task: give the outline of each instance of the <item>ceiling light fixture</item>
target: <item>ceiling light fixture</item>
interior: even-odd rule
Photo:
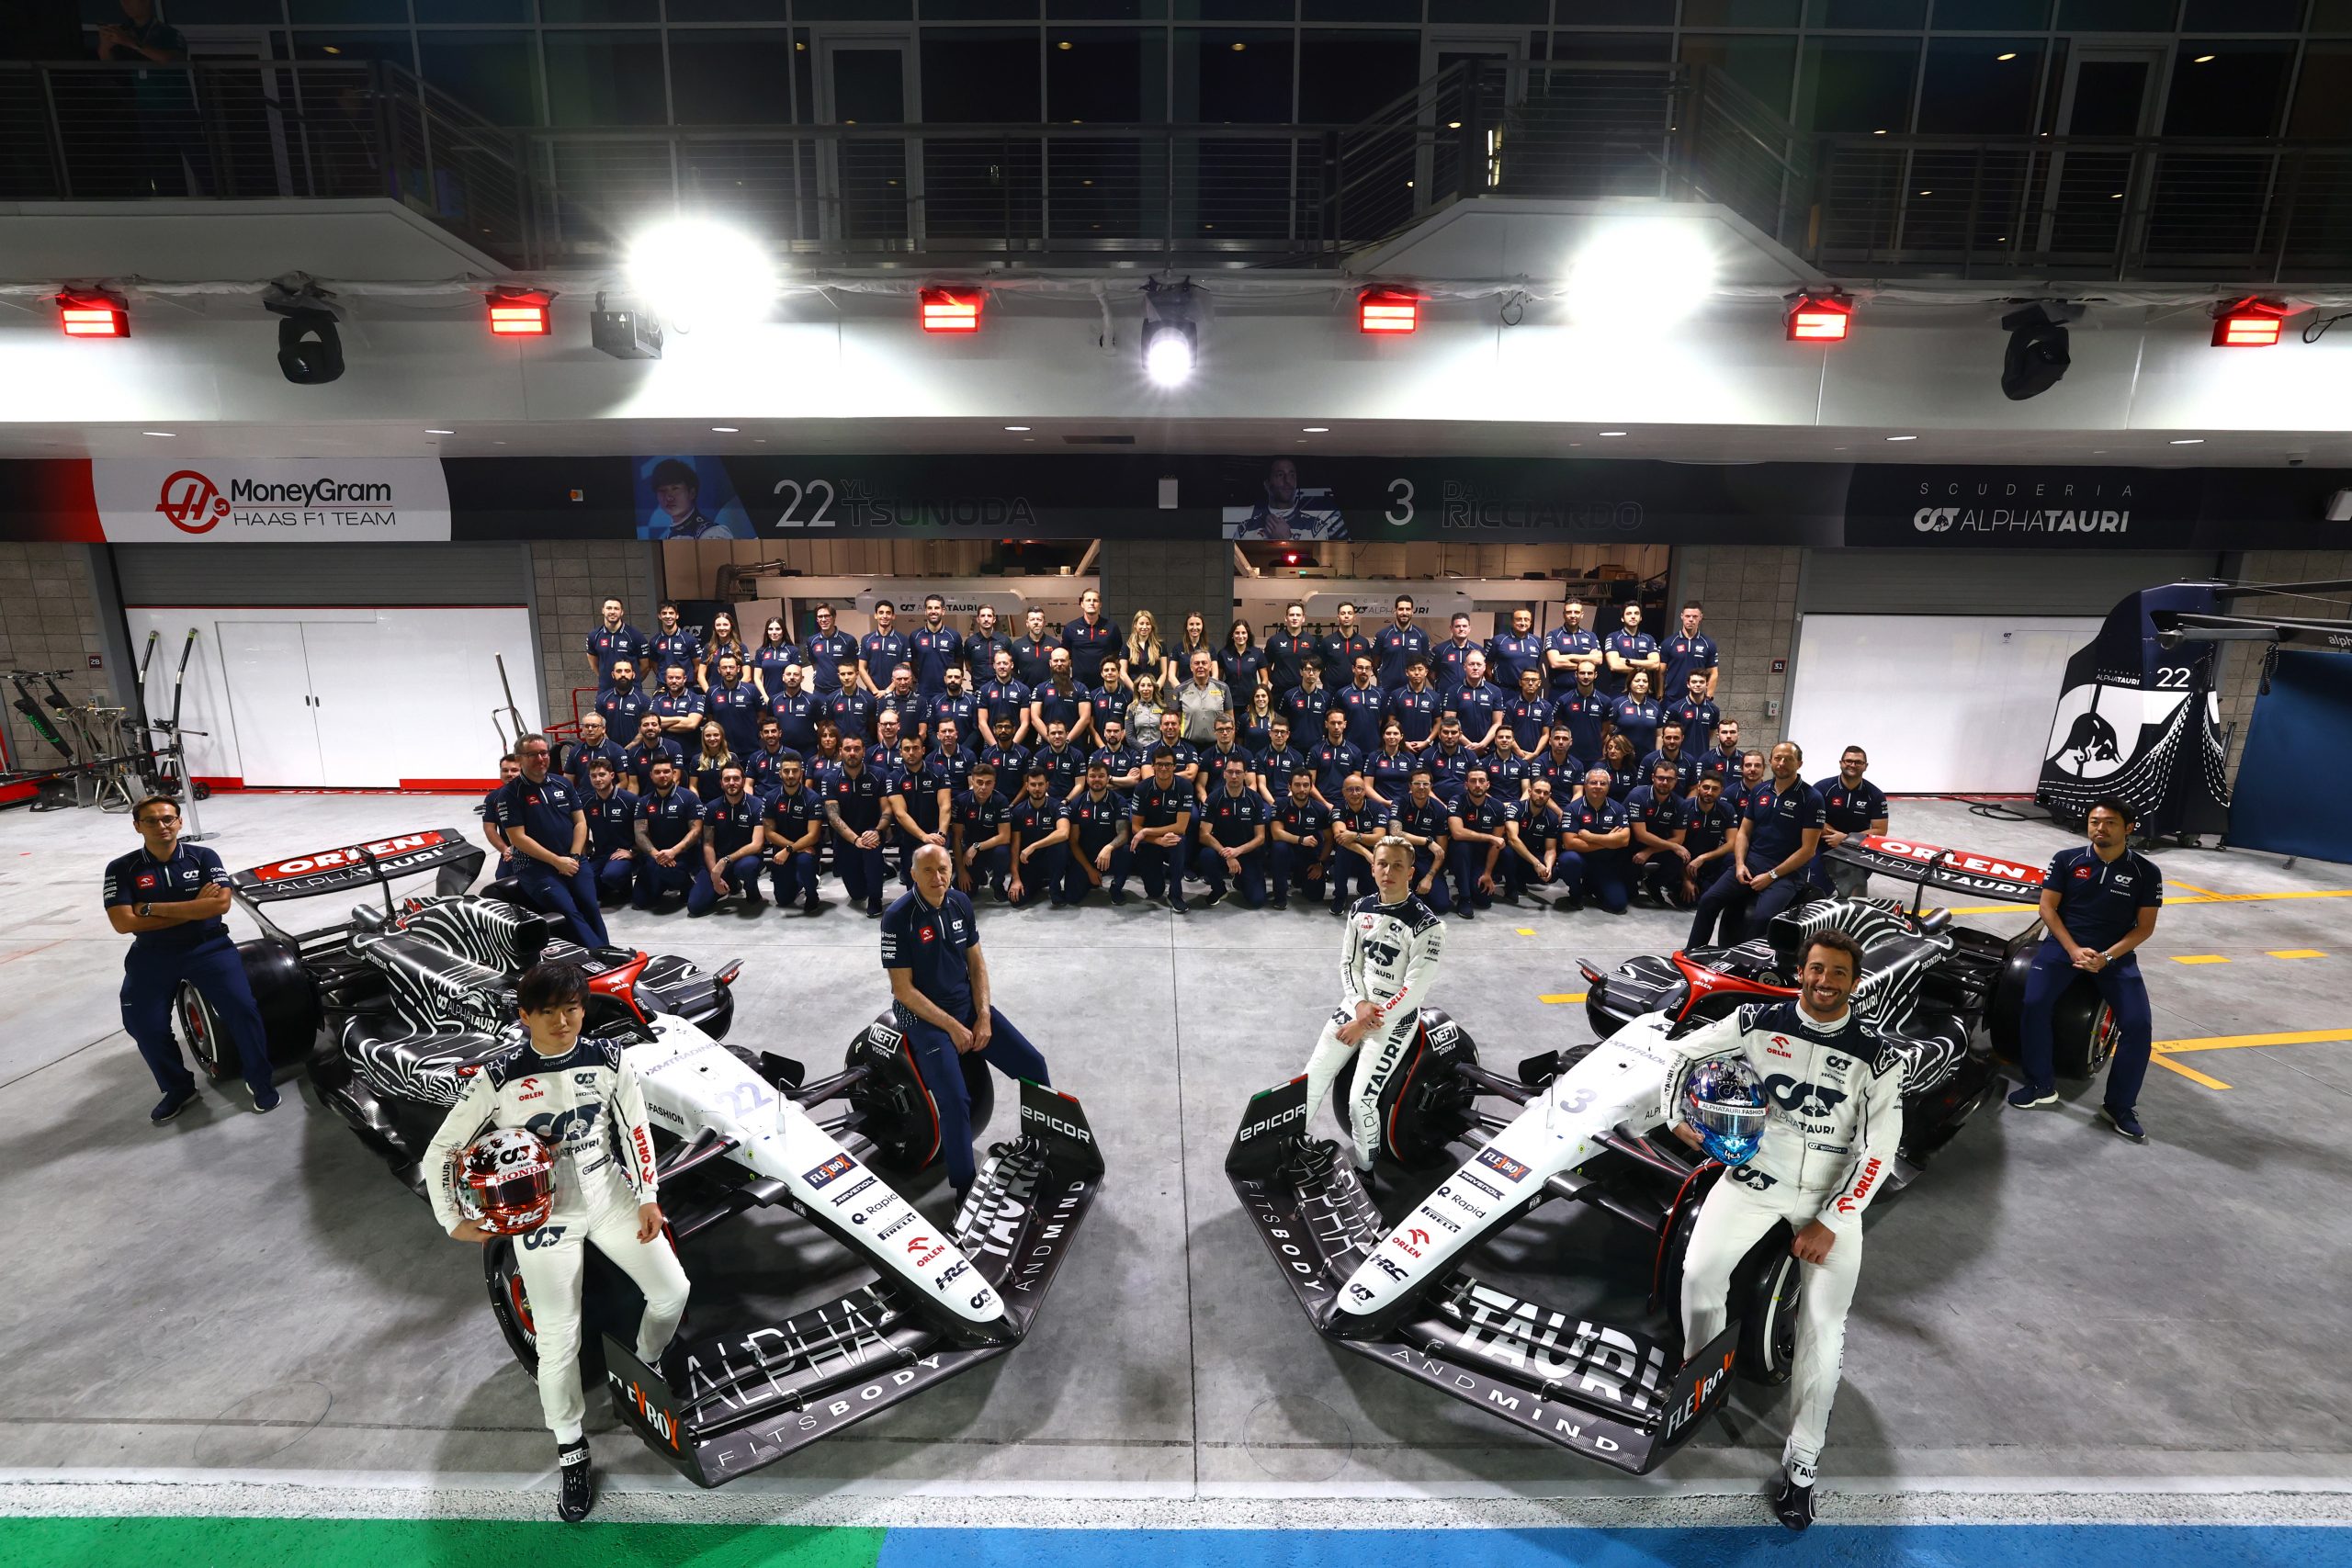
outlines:
[[[976,333],[979,328],[984,298],[980,290],[941,288],[924,288],[920,293],[920,324],[926,333]]]
[[[1855,307],[1853,299],[1841,290],[1804,290],[1788,297],[1784,335],[1791,342],[1843,342],[1849,334]]]
[[[1368,288],[1359,294],[1359,331],[1367,333],[1399,334],[1412,333],[1417,329],[1419,297],[1410,291],[1387,288]]]
[[[2284,321],[2293,312],[2285,301],[2256,297],[2248,297],[2216,310],[2211,344],[2216,347],[2273,346],[2278,344]]]
[[[61,328],[65,336],[78,338],[126,338],[130,335],[126,300],[102,288],[62,291],[55,298],[59,309]]]

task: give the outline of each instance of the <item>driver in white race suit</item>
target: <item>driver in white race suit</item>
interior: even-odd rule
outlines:
[[[1306,1126],[1311,1123],[1348,1055],[1362,1049],[1367,1062],[1355,1075],[1348,1111],[1358,1170],[1369,1174],[1380,1143],[1378,1101],[1382,1089],[1407,1057],[1442,954],[1444,925],[1410,887],[1415,863],[1412,844],[1393,834],[1379,840],[1372,857],[1376,893],[1360,899],[1348,913],[1340,966],[1342,1002],[1326,1024],[1307,1066]]]
[[[1680,1297],[1686,1355],[1697,1354],[1725,1328],[1731,1273],[1750,1248],[1781,1220],[1795,1229],[1792,1252],[1804,1266],[1792,1376],[1795,1404],[1773,1511],[1789,1529],[1804,1530],[1813,1518],[1812,1491],[1840,1372],[1846,1318],[1857,1284],[1863,1242],[1862,1212],[1892,1175],[1902,1134],[1903,1070],[1900,1059],[1847,1005],[1861,968],[1860,949],[1849,936],[1831,931],[1814,937],[1804,952],[1796,1001],[1741,1007],[1736,1014],[1674,1043],[1683,1057],[1668,1077],[1664,1113],[1679,1136],[1696,1147],[1699,1136],[1685,1121],[1684,1089],[1693,1066],[1712,1059],[1743,1057],[1761,1079],[1770,1104],[1760,1143],[1748,1161],[1724,1172],[1705,1199],[1688,1247]]]
[[[583,1518],[593,1503],[579,1363],[584,1246],[591,1243],[634,1280],[646,1299],[635,1352],[646,1365],[656,1368],[685,1311],[690,1285],[662,1229],[652,1142],[641,1085],[616,1043],[581,1036],[586,994],[584,976],[570,963],[541,963],[526,971],[517,980],[517,1001],[527,1036],[484,1058],[429,1145],[421,1164],[436,1220],[458,1240],[482,1244],[494,1235],[458,1207],[459,1156],[489,1128],[520,1128],[540,1138],[556,1156],[552,1208],[543,1223],[512,1238],[537,1337],[538,1390],[544,1418],[559,1443],[560,1517]]]

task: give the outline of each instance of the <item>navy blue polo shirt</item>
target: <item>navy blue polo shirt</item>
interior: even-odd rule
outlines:
[[[1658,797],[1651,784],[1643,784],[1630,790],[1623,805],[1628,818],[1659,838],[1668,838],[1686,825],[1682,803],[1671,793]]]
[[[977,701],[969,693],[961,693],[951,695],[942,690],[931,695],[923,710],[924,734],[934,738],[942,722],[953,722],[956,727],[959,743],[970,743],[978,740]]]
[[[684,749],[675,741],[663,737],[650,745],[632,744],[624,752],[623,772],[640,795],[651,789],[650,770],[653,762],[662,756],[680,765],[683,773]]]
[[[1276,802],[1287,801],[1290,777],[1307,767],[1306,757],[1293,746],[1276,748],[1271,745],[1257,759],[1257,772],[1266,789]]]
[[[664,689],[651,698],[648,708],[655,716],[666,720],[673,717],[689,716],[699,720],[707,708],[703,694],[689,685],[683,692],[673,694]]]
[[[1736,797],[1740,792],[1743,751],[1739,749],[1725,751],[1720,747],[1711,747],[1698,754],[1698,766],[1700,776],[1714,776],[1723,781],[1724,794],[1724,798],[1737,805]]]
[[[780,770],[786,750],[805,760],[806,753],[798,748],[785,748],[773,752],[757,749],[741,760],[746,774],[747,786],[752,793],[764,798],[773,795],[780,787]]]
[[[871,741],[876,733],[875,719],[878,705],[874,696],[861,690],[837,688],[825,700],[822,715],[834,720],[839,736],[844,739],[854,736]]]
[[[103,908],[146,903],[176,903],[194,898],[209,885],[230,886],[230,877],[217,853],[207,848],[183,840],[176,842],[171,859],[158,863],[143,845],[108,863],[104,873]],[[215,918],[135,934],[133,947],[152,951],[190,949],[228,933],[224,920]]]
[[[944,690],[944,672],[950,665],[961,664],[963,636],[954,628],[944,624],[934,631],[925,623],[905,640],[914,667],[918,688],[927,693],[939,693]]]
[[[1669,694],[1687,694],[1689,676],[1693,672],[1703,673],[1715,668],[1718,662],[1718,649],[1713,640],[1703,634],[1686,636],[1678,630],[1662,644],[1662,652],[1666,662],[1665,688]]]
[[[1521,750],[1532,757],[1544,747],[1544,737],[1552,724],[1555,704],[1546,695],[1540,693],[1532,699],[1518,695],[1511,696],[1501,707],[1504,725],[1513,735]]]
[[[1413,772],[1421,765],[1416,753],[1401,749],[1392,753],[1384,749],[1374,752],[1364,759],[1362,771],[1374,791],[1393,803],[1402,798]]]
[[[1581,785],[1582,779],[1589,765],[1571,750],[1565,758],[1555,758],[1549,746],[1529,760],[1528,777],[1544,778],[1552,782],[1555,800],[1564,800]]]
[[[627,693],[611,688],[600,694],[594,704],[596,709],[605,719],[609,737],[634,737],[643,716],[650,710],[650,700],[643,689],[634,684]]]
[[[837,630],[830,634],[821,632],[812,634],[802,646],[806,660],[811,670],[813,687],[817,693],[831,694],[840,689],[838,665],[844,660],[855,661],[858,651],[857,642],[846,633]]]
[[[804,781],[797,792],[786,793],[779,789],[767,803],[766,819],[786,842],[797,842],[805,836],[811,822],[822,822],[825,818],[824,801],[820,793]]]
[[[927,703],[926,697],[918,690],[911,689],[903,694],[887,691],[876,700],[876,718],[883,712],[896,713],[899,721],[899,735],[901,739],[920,736]]]
[[[1605,648],[1629,663],[1657,657],[1657,645],[1656,639],[1643,632],[1628,632],[1620,628],[1606,639]],[[1604,660],[1604,668],[1599,679],[1612,693],[1623,694],[1631,672],[1621,673],[1608,669]],[[1652,671],[1654,684],[1657,672]]]
[[[580,793],[569,780],[552,773],[536,785],[525,775],[507,781],[492,796],[491,805],[497,826],[503,831],[522,830],[543,851],[560,856],[569,854],[572,839],[572,814],[586,810]]]
[[[1521,841],[1539,857],[1555,847],[1565,830],[1565,816],[1554,803],[1537,810],[1531,805],[1522,806],[1518,812],[1516,820]]]
[[[1684,803],[1685,845],[1694,858],[1713,851],[1726,840],[1737,826],[1741,813],[1729,797],[1719,797],[1712,807],[1702,808],[1695,799]]]
[[[677,632],[658,635],[651,638],[649,651],[654,664],[647,678],[656,684],[660,683],[663,671],[673,665],[688,672],[690,683],[703,662],[702,648],[699,639],[693,632],[682,628]]]
[[[1746,813],[1749,825],[1748,849],[1751,862],[1759,861],[1768,866],[1779,863],[1801,847],[1803,830],[1823,826],[1821,797],[1800,779],[1781,792],[1769,776],[1747,803]]]
[[[1227,848],[1238,848],[1256,834],[1266,818],[1266,803],[1255,792],[1245,787],[1237,795],[1221,785],[1205,799],[1203,809],[1206,830],[1213,840]]]
[[[1631,790],[1645,780],[1636,762],[1615,761],[1601,764],[1611,776],[1610,792],[1611,798],[1621,803],[1629,796]]]
[[[1260,672],[1266,664],[1265,653],[1254,646],[1238,651],[1228,646],[1216,650],[1216,664],[1219,675],[1233,691],[1237,705],[1247,702],[1247,693],[1258,684]]]
[[[822,699],[805,689],[796,694],[779,690],[768,704],[768,714],[777,721],[781,733],[781,744],[784,748],[799,751],[806,757],[814,751],[817,742],[815,721],[822,712]]]
[[[991,789],[984,798],[972,789],[967,789],[954,796],[950,806],[953,823],[963,830],[965,846],[968,848],[993,839],[1007,819],[1010,803],[1001,791]]]
[[[1351,684],[1334,694],[1333,703],[1346,716],[1346,739],[1362,752],[1377,749],[1384,718],[1387,716],[1390,694],[1376,686],[1361,687]]]
[[[1092,707],[1091,721],[1095,733],[1100,734],[1104,725],[1114,719],[1124,723],[1133,701],[1126,688],[1113,684],[1096,686],[1086,694]]]
[[[1345,637],[1336,632],[1325,637],[1319,643],[1326,687],[1334,689],[1352,682],[1353,660],[1358,657],[1372,655],[1375,660],[1374,669],[1377,675],[1377,654],[1371,638],[1361,631]]]
[[[1466,657],[1473,651],[1485,652],[1483,646],[1475,640],[1467,639],[1457,642],[1450,637],[1433,645],[1430,656],[1431,683],[1442,692],[1453,692],[1464,682]]]
[[[1031,802],[1025,792],[1012,803],[1006,817],[1022,846],[1028,846],[1051,836],[1068,816],[1066,804],[1050,787],[1043,802]]]
[[[1450,804],[1450,816],[1460,822],[1465,830],[1500,834],[1512,819],[1511,805],[1499,795],[1490,792],[1483,801],[1474,802],[1464,794],[1460,799]]]
[[[1122,639],[1107,621],[1098,620],[1090,626],[1082,616],[1064,624],[1060,636],[1061,646],[1070,653],[1074,678],[1086,687],[1101,684],[1102,662],[1117,654]]]
[[[1614,798],[1606,800],[1597,809],[1580,794],[1563,812],[1564,832],[1606,834],[1630,828],[1630,818],[1624,804]],[[1624,851],[1598,851],[1582,852],[1605,854],[1628,852]]]
[[[2138,852],[2127,850],[2112,863],[2102,861],[2091,846],[2085,844],[2063,850],[2053,856],[2044,874],[2044,889],[2058,894],[2060,919],[2079,945],[2101,950],[2128,934],[2136,925],[2140,909],[2162,907],[2163,877],[2153,863]],[[2136,964],[2136,952],[2122,961]]]
[[[1441,742],[1430,747],[1422,755],[1422,764],[1431,772],[1433,793],[1451,803],[1462,798],[1469,768],[1479,760],[1467,745],[1454,747],[1450,750]]]
[[[1049,681],[1032,689],[1032,696],[1040,722],[1048,725],[1057,720],[1074,732],[1079,722],[1080,706],[1089,703],[1089,694],[1085,689],[1074,683],[1066,688]]]
[[[1572,689],[1555,704],[1554,723],[1568,729],[1572,751],[1580,756],[1595,759],[1600,755],[1603,721],[1615,718],[1615,701],[1596,688],[1589,696]]]
[[[608,631],[601,622],[585,636],[586,650],[597,660],[599,687],[610,687],[612,665],[626,659],[635,666],[641,678],[645,673],[650,649],[649,640],[641,631],[626,623]]]
[[[763,706],[758,691],[749,678],[740,678],[731,687],[715,679],[705,696],[705,712],[720,722],[730,750],[741,755],[755,749]],[[813,745],[813,730],[808,739]]]
[[[971,772],[978,761],[977,754],[967,748],[959,745],[951,751],[934,748],[924,759],[924,782],[928,787],[949,789],[952,796],[967,789]]]
[[[605,739],[592,747],[582,743],[575,743],[566,773],[583,794],[593,789],[589,774],[590,765],[600,757],[611,763],[617,779],[626,763],[626,749],[608,736]]]
[[[833,773],[828,782],[827,803],[838,807],[845,827],[854,834],[878,829],[883,818],[883,798],[892,792],[892,779],[869,761],[854,776],[844,769]]]
[[[1133,795],[1133,814],[1138,827],[1146,829],[1162,829],[1174,826],[1180,815],[1191,813],[1198,803],[1193,785],[1181,778],[1173,779],[1163,790],[1155,777],[1148,776],[1136,787]]]
[[[1081,847],[1089,853],[1093,853],[1115,839],[1119,826],[1127,819],[1130,812],[1126,798],[1117,788],[1106,788],[1100,799],[1082,790],[1068,806],[1068,815]]]
[[[1639,767],[1645,779],[1653,773],[1657,765],[1663,762],[1675,767],[1678,792],[1686,793],[1694,786],[1699,776],[1699,761],[1686,744],[1675,757],[1667,757],[1662,749],[1651,750],[1642,757]]]
[[[1334,828],[1346,828],[1351,833],[1361,835],[1374,833],[1393,820],[1393,813],[1387,808],[1367,798],[1361,807],[1351,807],[1342,800],[1332,811],[1331,818]]]
[[[888,633],[870,632],[859,640],[858,655],[865,667],[865,673],[875,685],[887,688],[895,669],[901,664],[913,664],[906,637],[895,631]]]
[[[1155,752],[1164,749],[1170,753],[1176,768],[1178,776],[1174,782],[1181,787],[1193,788],[1193,784],[1184,777],[1184,770],[1197,766],[1200,753],[1191,743],[1181,739],[1173,742],[1155,741],[1144,748],[1147,763]],[[1147,766],[1145,781],[1148,781],[1149,773]]]
[[[657,790],[647,790],[638,797],[636,818],[647,825],[648,838],[655,849],[670,849],[682,842],[702,817],[703,802],[693,790],[681,785],[673,787],[666,796]]]
[[[1205,795],[1223,788],[1226,764],[1231,761],[1238,761],[1243,764],[1246,775],[1256,771],[1257,757],[1238,743],[1228,749],[1212,743],[1198,750],[1200,769],[1197,781],[1201,792]]]
[[[1067,744],[1058,750],[1049,745],[1037,748],[1030,755],[1029,767],[1043,766],[1048,773],[1047,787],[1049,795],[1057,799],[1064,798],[1083,781],[1088,753],[1086,750],[1077,745]]]
[[[1272,818],[1295,837],[1308,840],[1319,847],[1332,826],[1333,817],[1329,809],[1310,796],[1305,803],[1287,797],[1282,799]]]
[[[907,969],[916,992],[962,1023],[974,1016],[967,954],[978,944],[977,923],[971,904],[962,893],[949,889],[937,906],[927,904],[917,892],[903,894],[887,908],[881,922],[881,964],[886,970]]]
[[[1867,778],[1849,791],[1840,776],[1833,775],[1813,785],[1823,804],[1823,826],[1843,833],[1866,832],[1873,821],[1888,817],[1886,795]]]
[[[635,793],[616,786],[608,796],[598,796],[593,791],[583,794],[582,802],[590,830],[588,851],[594,855],[608,855],[616,850],[634,849],[634,826],[639,798]]]
[[[938,784],[929,775],[927,758],[910,769],[902,759],[897,760],[889,773],[890,793],[906,803],[908,815],[925,831],[938,831],[941,826],[939,819]]]
[[[1336,743],[1327,740],[1314,747],[1307,754],[1307,764],[1314,772],[1316,791],[1337,808],[1345,778],[1363,770],[1365,759],[1358,748],[1345,741]]]
[[[1544,639],[1532,632],[1523,637],[1505,631],[1488,638],[1489,679],[1507,691],[1516,692],[1521,671],[1530,669],[1544,672]]]
[[[986,746],[979,749],[976,756],[995,768],[1001,786],[1006,784],[1016,784],[1025,773],[1030,753],[1028,749],[1017,744]]]
[[[719,660],[731,654],[738,662],[740,678],[747,682],[751,681],[752,658],[750,649],[739,638],[725,644],[715,644],[703,651],[701,662],[702,685],[715,684],[719,679]]]
[[[1686,748],[1694,750],[1704,749],[1711,745],[1714,730],[1720,720],[1720,706],[1710,700],[1691,701],[1686,696],[1668,708],[1671,716],[1684,727]]]
[[[1014,658],[1016,677],[1024,684],[1034,689],[1046,683],[1051,677],[1050,654],[1059,643],[1042,636],[1034,638],[1025,636],[1012,639],[1011,645]]]
[[[1474,684],[1464,682],[1448,695],[1445,709],[1458,715],[1464,737],[1474,741],[1483,741],[1506,706],[1506,700],[1502,692],[1490,682],[1483,680]]]
[[[1334,699],[1334,693],[1329,685],[1319,685],[1310,690],[1303,686],[1283,693],[1277,703],[1278,709],[1291,720],[1294,743],[1303,737],[1319,737],[1322,733],[1324,715],[1329,710]]]
[[[782,671],[788,666],[806,666],[802,651],[789,642],[763,643],[752,651],[751,667],[770,692],[780,692],[782,688]],[[809,689],[808,682],[804,679],[804,692]]]
[[[1012,652],[1012,639],[1001,632],[983,635],[976,632],[964,638],[963,656],[969,676],[968,686],[975,691],[995,678],[994,654],[998,649]]]
[[[722,795],[703,807],[702,818],[706,826],[706,837],[718,859],[724,862],[742,852],[749,845],[763,817],[763,803],[747,790],[740,802],[730,802]]]
[[[1374,649],[1377,662],[1376,675],[1378,683],[1393,690],[1407,683],[1408,660],[1417,653],[1426,658],[1430,652],[1430,639],[1427,632],[1418,626],[1401,627],[1391,622],[1374,637]]]
[[[1663,716],[1661,706],[1655,699],[1636,700],[1627,695],[1618,700],[1614,705],[1613,716],[1617,727],[1633,744],[1637,757],[1655,749],[1657,732]]]
[[[1000,739],[1009,740],[1018,727],[1032,700],[1032,689],[1018,680],[1000,682],[990,679],[975,693],[976,710],[987,713],[991,730]]]
[[[1490,788],[1509,799],[1516,800],[1522,795],[1524,783],[1531,774],[1531,759],[1516,753],[1509,757],[1489,753],[1482,763],[1489,773]]]
[[[1448,835],[1450,811],[1447,803],[1433,794],[1426,802],[1417,805],[1408,796],[1396,808],[1392,820],[1400,831],[1436,841],[1432,847],[1433,852],[1443,853],[1443,846]]]
[[[1305,660],[1310,656],[1320,656],[1319,640],[1304,631],[1295,637],[1286,630],[1273,633],[1265,645],[1266,660],[1271,684],[1277,693],[1290,691],[1301,683],[1301,671]]]
[[[1582,628],[1571,631],[1565,627],[1558,627],[1547,634],[1544,644],[1546,654],[1556,653],[1564,657],[1584,656],[1599,653],[1601,648],[1599,639],[1590,630]],[[1555,698],[1565,698],[1577,688],[1576,666],[1560,669],[1550,668],[1547,661],[1546,671],[1550,687]]]

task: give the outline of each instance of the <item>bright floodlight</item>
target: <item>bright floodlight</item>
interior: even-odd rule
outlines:
[[[764,308],[776,293],[777,275],[769,249],[755,237],[733,226],[703,219],[682,218],[662,221],[640,232],[630,245],[626,267],[629,285],[648,311],[667,325],[688,331],[698,321],[742,318]]]
[[[1145,358],[1148,376],[1158,386],[1175,386],[1188,379],[1194,368],[1195,353],[1193,341],[1185,331],[1171,328],[1155,333],[1146,350]]]
[[[1696,225],[1672,219],[1621,221],[1601,231],[1576,254],[1568,281],[1567,302],[1571,315],[1580,326],[1645,331],[1681,321],[1701,307],[1713,289],[1715,266],[1712,249]]]

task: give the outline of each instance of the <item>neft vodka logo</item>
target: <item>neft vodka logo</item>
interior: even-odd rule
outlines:
[[[2129,482],[2081,484],[2067,480],[2026,482],[2022,481],[1920,481],[1917,491],[1922,500],[1960,501],[1961,504],[1922,505],[1911,516],[1915,532],[1936,534],[1953,532],[1982,535],[2034,534],[2091,534],[2123,535],[2129,532],[2132,513],[2127,503],[2134,498],[2134,486]]]

